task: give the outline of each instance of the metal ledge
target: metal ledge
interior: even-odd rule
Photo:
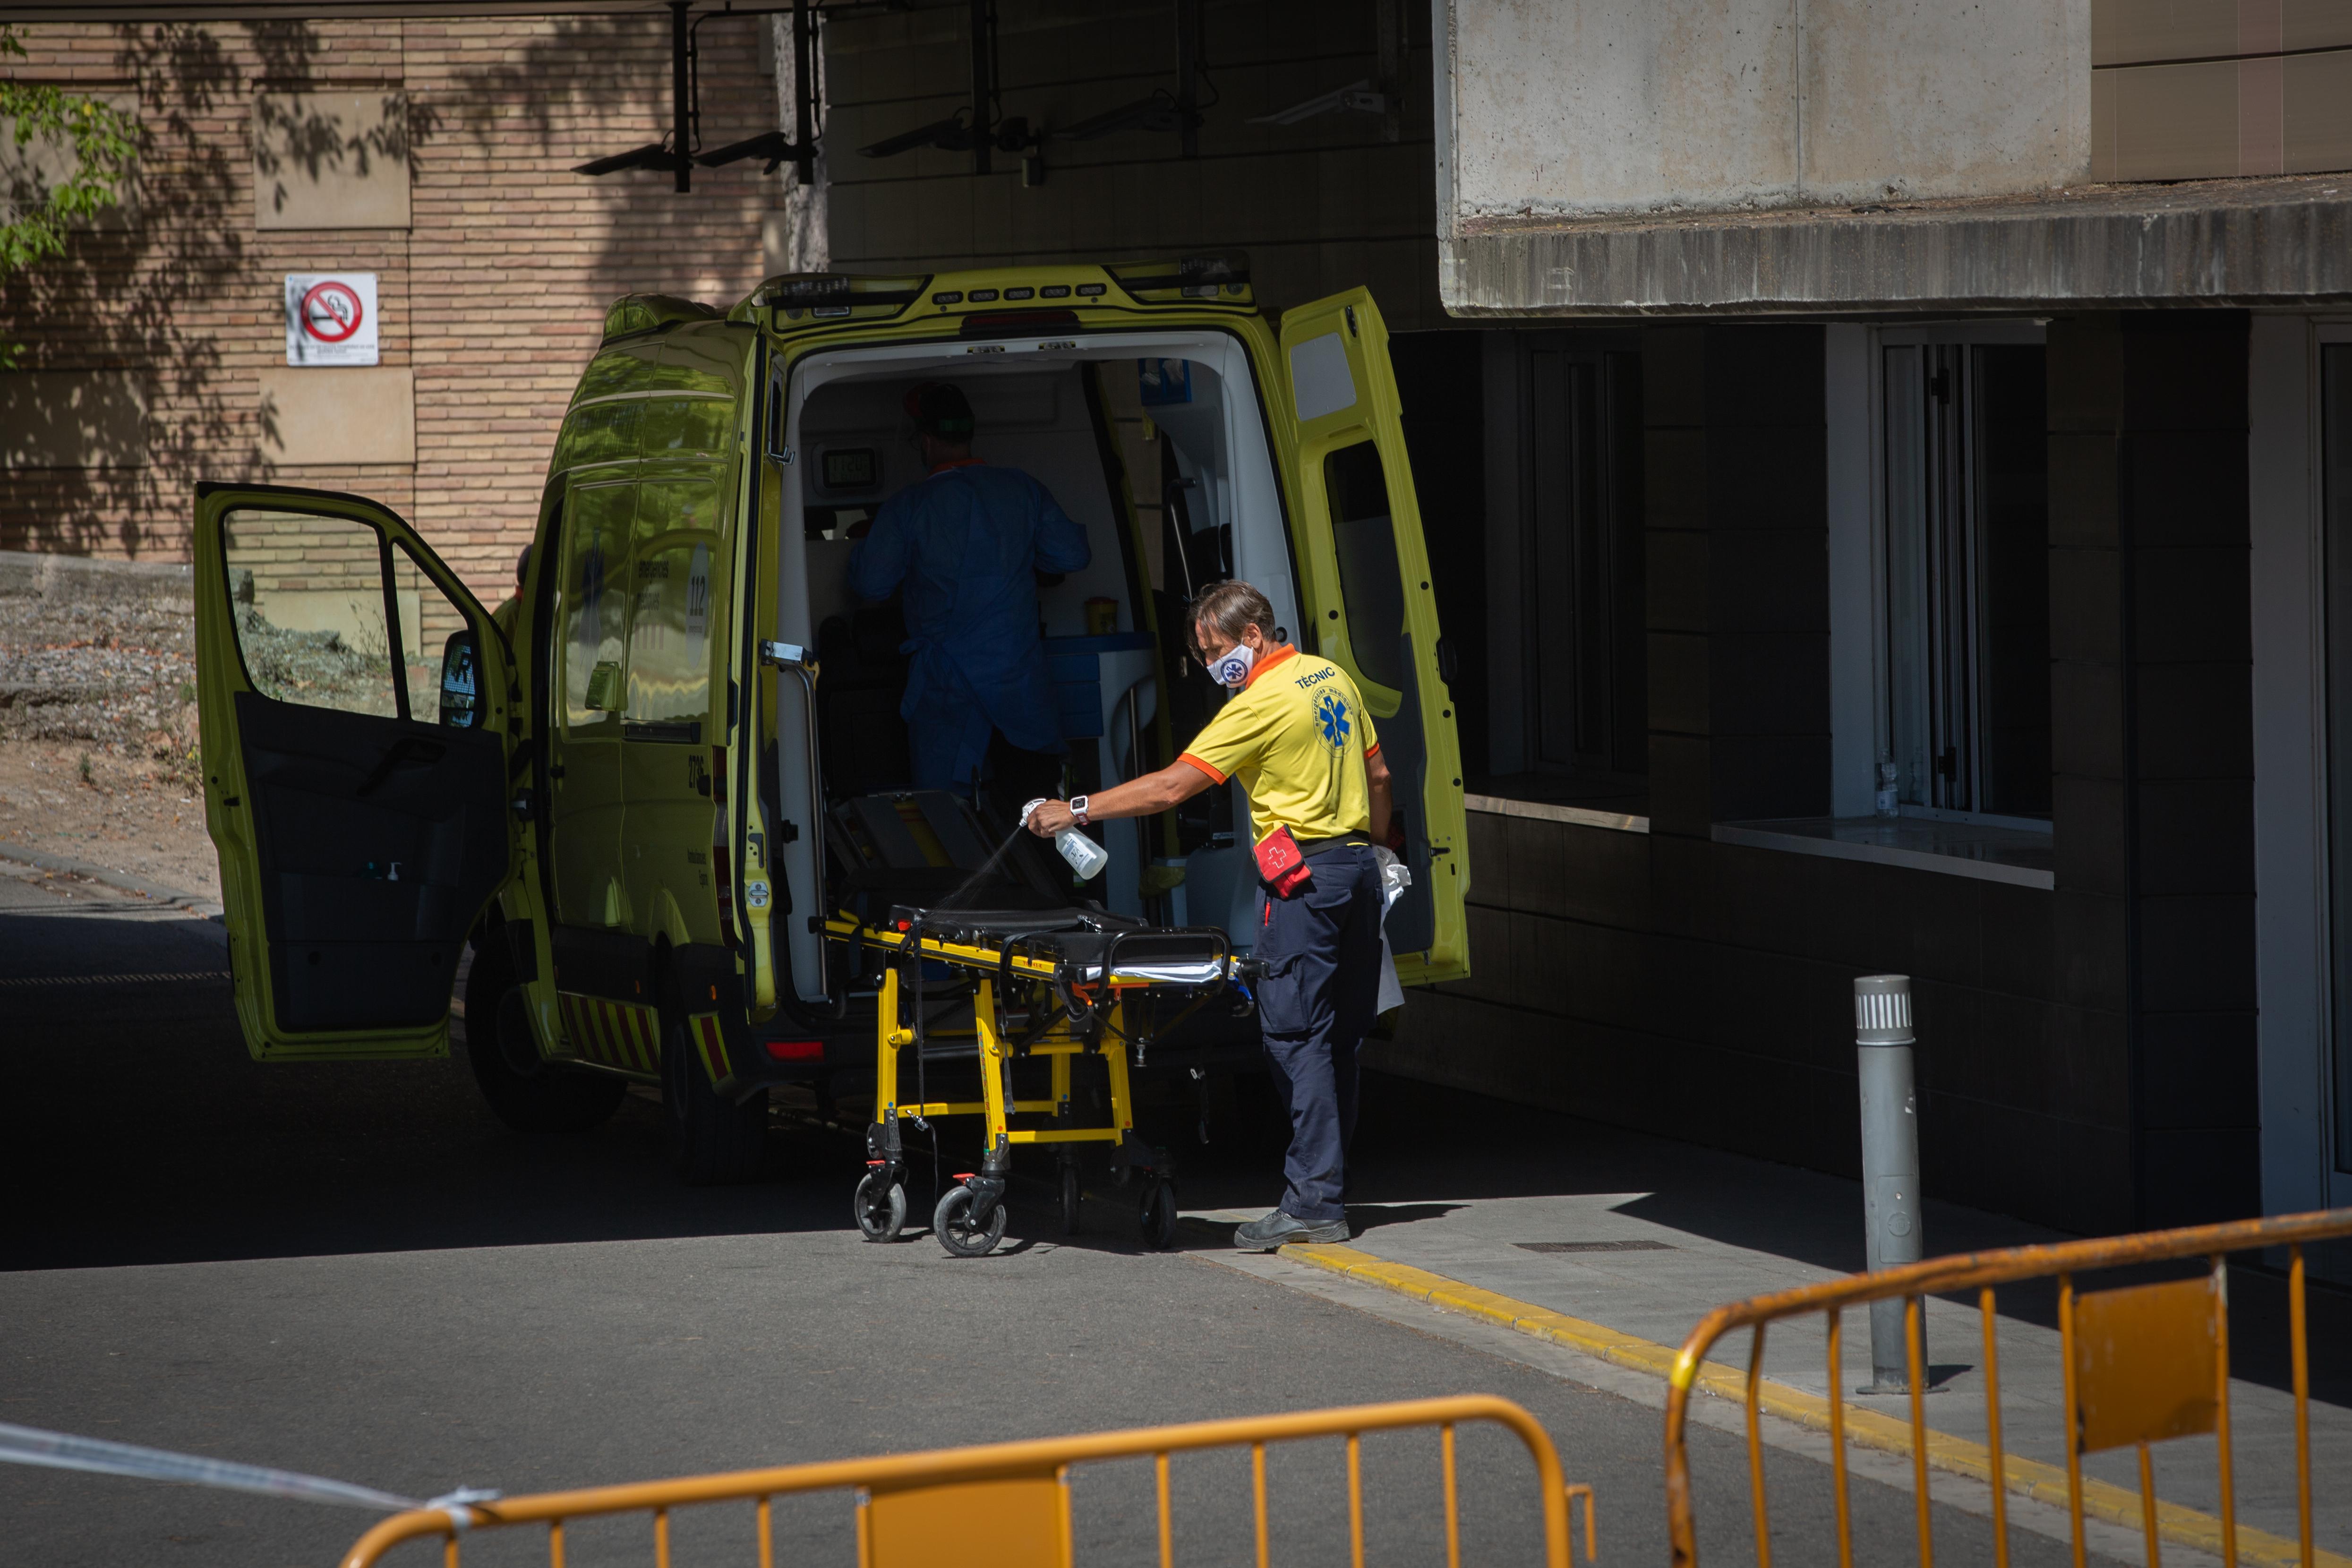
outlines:
[[[1465,794],[1466,810],[1645,835],[1651,830],[1648,816],[1604,812],[1582,807],[1486,795]]]
[[[2017,310],[2045,306],[2108,307],[2150,304],[2245,305],[2352,299],[2352,173],[2151,184],[2116,184],[1877,208],[1748,209],[1622,217],[1482,220],[1440,240],[1440,286],[1445,309],[1454,316],[1551,316]]]
[[[2054,888],[2053,848],[2048,834],[1975,824],[1874,817],[1793,819],[1712,826],[1710,837],[1717,843],[1887,865],[2049,890]]]

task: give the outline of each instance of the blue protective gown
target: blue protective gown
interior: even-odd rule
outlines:
[[[1035,572],[1065,574],[1087,566],[1092,555],[1084,527],[1066,515],[1040,483],[1017,469],[967,463],[942,468],[889,499],[849,559],[849,587],[863,599],[880,602],[902,585],[911,664],[900,714],[908,723],[916,787],[944,788],[966,785],[980,773],[993,731],[1002,731],[1011,744],[1032,752],[1065,752],[1052,682],[1039,627]]]

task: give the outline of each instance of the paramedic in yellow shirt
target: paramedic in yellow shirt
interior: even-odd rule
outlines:
[[[1383,900],[1373,844],[1386,839],[1391,809],[1391,780],[1370,719],[1351,679],[1338,665],[1276,641],[1274,611],[1264,595],[1247,584],[1231,581],[1207,589],[1194,606],[1194,649],[1213,678],[1235,691],[1175,763],[1152,774],[1067,802],[1044,802],[1030,817],[1031,831],[1048,837],[1073,823],[1153,816],[1211,786],[1238,777],[1249,796],[1254,846],[1286,829],[1303,855],[1310,877],[1284,895],[1268,889],[1253,953],[1265,970],[1255,989],[1265,1050],[1294,1129],[1285,1163],[1286,1189],[1279,1208],[1238,1230],[1235,1244],[1244,1250],[1272,1250],[1288,1242],[1344,1242],[1350,1234],[1342,1205],[1346,1153],[1356,1119],[1359,1046],[1376,1016]]]

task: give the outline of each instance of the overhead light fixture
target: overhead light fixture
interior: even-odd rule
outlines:
[[[1370,79],[1360,80],[1271,114],[1251,118],[1250,124],[1290,125],[1331,113],[1355,112],[1377,115],[1387,112],[1387,95],[1373,89]]]
[[[1203,110],[1217,102],[1220,95],[1211,80],[1202,50],[1203,21],[1202,0],[1174,0],[1177,85],[1173,90],[1160,88],[1149,96],[1104,111],[1054,133],[1057,139],[1086,141],[1130,130],[1181,137],[1181,157],[1198,157],[1198,133],[1204,121]],[[1208,101],[1202,102],[1202,89],[1208,89]]]
[[[1181,103],[1175,95],[1162,88],[1148,97],[1097,114],[1052,134],[1060,139],[1084,141],[1129,130],[1181,134],[1196,129],[1202,122],[1201,114]]]
[[[965,118],[965,111],[960,110],[955,115],[893,135],[859,149],[861,156],[871,158],[887,158],[922,147],[929,147],[946,151],[969,151],[975,145],[971,130]]]
[[[673,172],[677,193],[689,192],[692,166],[717,167],[756,156],[766,160],[763,173],[772,174],[787,161],[794,164],[803,182],[812,179],[819,138],[820,90],[816,72],[822,56],[818,37],[819,7],[809,0],[793,0],[796,134],[774,129],[704,153],[695,151],[701,143],[698,30],[704,21],[730,13],[724,8],[688,19],[693,0],[667,0],[671,16],[673,127],[661,141],[575,165],[572,173],[593,177],[634,171]]]
[[[628,152],[594,160],[573,167],[572,172],[584,175],[598,176],[635,170],[670,172],[676,169],[677,160],[666,141],[642,146]]]
[[[698,119],[698,96],[694,77],[695,41],[688,19],[690,0],[668,0],[671,14],[673,131],[663,142],[572,166],[575,174],[596,176],[635,170],[670,170],[675,176],[675,190],[683,195],[690,190],[695,121]]]
[[[762,173],[771,175],[786,162],[799,163],[803,152],[803,146],[781,130],[775,130],[695,156],[694,163],[705,167],[716,167],[754,157],[766,159]],[[813,154],[814,150],[813,146],[805,150]]]

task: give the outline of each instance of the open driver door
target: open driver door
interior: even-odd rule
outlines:
[[[250,1051],[260,1059],[430,1057],[446,1053],[453,978],[473,925],[510,873],[517,827],[507,788],[512,655],[490,616],[396,514],[365,498],[298,489],[205,483],[198,487],[193,546],[206,825],[219,854],[236,1009]]]
[[[1389,768],[1413,885],[1389,911],[1386,927],[1401,983],[1413,984],[1464,978],[1469,973],[1465,905],[1469,874],[1459,746],[1446,667],[1384,325],[1368,290],[1359,289],[1288,310],[1279,324],[1288,406],[1273,411],[1277,424],[1289,426],[1294,539],[1301,581],[1304,646],[1348,669],[1371,711]]]

